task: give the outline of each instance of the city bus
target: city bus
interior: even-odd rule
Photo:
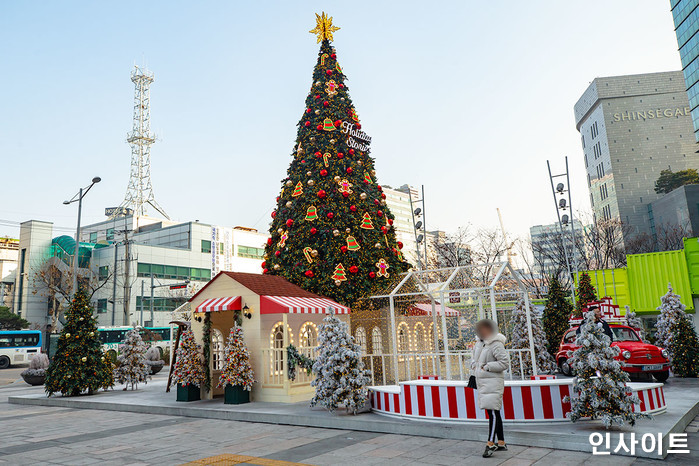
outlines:
[[[34,355],[41,352],[43,340],[41,331],[37,330],[0,330],[0,369],[8,368],[14,364],[23,364],[27,363],[32,359]]]
[[[123,326],[118,327],[102,327],[98,328],[103,351],[113,357],[118,355],[120,345],[126,337],[126,333],[133,327]],[[162,355],[165,350],[170,346],[171,332],[170,327],[140,327],[139,329],[143,340],[147,345],[158,347]]]

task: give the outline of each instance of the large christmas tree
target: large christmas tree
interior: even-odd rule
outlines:
[[[321,45],[310,91],[306,99],[306,107],[298,124],[297,138],[292,154],[293,159],[287,171],[273,216],[263,269],[264,273],[278,274],[307,290],[331,297],[345,304],[350,304],[378,289],[391,274],[398,274],[406,269],[392,224],[394,218],[387,207],[382,189],[377,182],[373,159],[369,155],[370,137],[364,132],[346,85],[346,77],[338,62],[335,49],[331,45],[333,34],[338,28],[332,25],[332,18],[323,14],[317,16],[317,26],[311,32],[317,34]]]
[[[570,315],[573,309],[572,304],[568,301],[565,290],[562,287],[557,277],[551,277],[549,287],[542,319],[543,327],[546,337],[548,343],[547,347],[550,354],[556,354],[564,334],[568,331]]]
[[[67,321],[58,340],[57,350],[49,367],[46,371],[45,390],[49,396],[59,392],[66,396],[76,396],[84,392],[91,393],[101,388],[106,389],[114,386],[111,361],[104,355],[97,330],[96,320],[93,316],[93,309],[86,294],[80,290],[75,294],[65,315]]]
[[[529,349],[529,323],[531,323],[532,332],[537,368],[537,374],[551,373],[555,371],[556,365],[552,357],[547,348],[547,342],[540,317],[533,313],[529,312],[529,322],[527,321],[527,311],[524,299],[520,298],[517,302],[512,315],[511,321],[513,325],[512,336],[510,340],[510,347],[513,349]],[[511,371],[514,377],[518,377],[523,374],[526,377],[534,374],[531,358],[531,354],[528,350],[527,352],[522,353],[522,363],[520,368],[520,360],[518,354],[511,358]]]
[[[625,385],[629,380],[629,375],[621,369],[621,365],[615,358],[619,352],[619,347],[610,346],[611,341],[597,322],[593,311],[588,311],[585,316],[575,343],[579,347],[571,354],[570,363],[575,375],[571,396],[564,397],[564,402],[571,402],[570,420],[574,422],[582,418],[601,419],[607,429],[614,424],[622,425],[627,422],[634,426],[636,419],[651,417],[633,411],[633,405],[639,403],[639,398]]]

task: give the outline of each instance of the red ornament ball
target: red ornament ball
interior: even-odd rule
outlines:
[[[389,225],[393,225],[393,221],[394,223],[393,219],[389,218],[388,217],[387,221]]]
[[[332,70],[326,70],[326,74],[328,75],[332,75]]]
[[[339,127],[341,124],[342,123],[341,120],[337,120],[334,122],[334,126],[337,127]]]
[[[344,153],[340,152],[338,152],[337,155],[338,158],[341,159],[344,157]]]
[[[292,226],[294,222],[293,219],[288,219],[286,222],[287,227],[291,227]]]
[[[377,212],[377,216],[380,217],[384,216],[383,215],[383,211],[382,210],[378,210]]]
[[[266,268],[263,269],[263,274],[268,274],[269,270]]]
[[[332,219],[334,216],[333,212],[328,212],[326,216],[327,216],[328,219]]]
[[[358,274],[359,268],[356,266],[351,266],[349,269],[350,273],[356,274],[357,272]]]
[[[306,127],[310,126],[310,121],[307,121],[304,123]]]
[[[261,263],[261,267],[264,268],[266,267],[266,261],[264,261]]]
[[[386,197],[385,193],[382,193],[381,196],[382,199],[386,199]]]
[[[318,151],[315,154],[316,157],[318,158],[322,157],[322,153]]]
[[[320,99],[321,96],[319,95],[315,95],[316,100],[317,99]]]
[[[278,250],[276,251],[275,252],[275,256],[279,257],[281,254],[282,253]]]
[[[353,170],[351,167],[348,167],[346,170],[347,173],[350,174],[354,171]]]
[[[400,249],[402,249],[404,246],[404,244],[400,241],[398,241],[397,244]]]
[[[386,226],[382,226],[381,229],[381,231],[385,234],[387,233],[388,229]]]
[[[377,189],[380,191],[382,191],[382,187],[381,185],[377,185]]]
[[[348,152],[349,152],[350,155],[353,155],[355,153],[354,150],[355,149],[350,148]]]
[[[323,104],[326,108],[329,104],[329,103],[328,101],[324,101]]]
[[[346,253],[348,249],[347,246],[341,246],[341,248],[340,248],[343,253]]]
[[[322,176],[327,176],[328,173],[326,169],[321,169],[320,174]]]
[[[342,194],[344,198],[345,196],[345,198],[349,197],[349,193],[348,192],[344,192]]]
[[[363,182],[364,182],[364,184],[368,185],[369,183],[369,181],[365,179]]]
[[[352,212],[356,212],[357,211],[357,207],[355,205],[351,205],[350,208],[350,209]]]
[[[275,212],[277,211],[273,211],[271,214],[271,217],[274,218],[275,218],[277,213]]]
[[[309,108],[307,108],[306,111],[306,113],[311,113],[311,109]]]
[[[320,198],[325,198],[326,196],[326,192],[324,190],[320,190],[317,192],[317,196]]]
[[[340,88],[344,88],[344,83],[343,85],[342,83],[337,86]]]
[[[311,278],[315,275],[314,274],[313,271],[309,270],[308,269],[305,273],[305,276]]]
[[[376,273],[372,271],[372,272],[369,273],[369,277],[371,278],[375,278],[376,274]]]
[[[319,125],[321,124],[317,125],[317,130],[319,130],[319,131],[323,130],[323,125]]]
[[[313,235],[315,235],[317,233],[317,229],[314,227],[310,229],[310,233]]]
[[[269,245],[273,244],[272,243],[272,239],[270,238],[268,238],[267,243]]]
[[[334,59],[336,59],[336,55],[334,52],[332,55],[331,53],[331,58]]]
[[[379,205],[381,203],[376,199],[374,199],[374,201],[375,205]]]

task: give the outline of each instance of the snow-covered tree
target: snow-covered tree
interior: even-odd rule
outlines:
[[[181,334],[179,346],[176,353],[176,361],[172,370],[172,379],[174,382],[184,386],[191,384],[200,387],[204,379],[204,368],[201,359],[200,345],[197,344],[191,329],[187,328]]]
[[[538,374],[554,372],[556,366],[555,361],[546,348],[548,344],[540,317],[530,312],[530,318]],[[517,303],[513,311],[511,321],[513,325],[512,335],[509,346],[513,349],[529,349],[529,337],[526,305],[524,299],[520,298]],[[514,376],[519,376],[522,372],[524,376],[533,375],[533,370],[530,352],[523,352],[521,368],[518,354],[511,358],[511,371]]]
[[[127,332],[124,340],[120,346],[120,352],[114,372],[114,378],[117,383],[125,384],[124,390],[128,389],[130,384],[132,390],[137,388],[137,383],[147,383],[147,380],[151,378],[150,373],[150,368],[147,364],[145,354],[147,350],[147,346],[143,341],[139,332],[137,329],[132,329]]]
[[[648,343],[647,336],[640,318],[636,314],[634,311],[633,312],[627,304],[625,307],[625,316],[626,324],[630,327],[636,329],[638,334],[642,341]]]
[[[685,305],[681,303],[681,297],[673,292],[672,284],[668,284],[668,292],[661,299],[661,306],[656,309],[661,312],[655,324],[656,332],[656,345],[667,350],[671,360],[673,359],[672,336],[672,326],[681,319],[686,318]]]
[[[633,425],[638,418],[650,418],[650,415],[633,412],[633,405],[640,401],[625,384],[630,380],[628,374],[622,370],[619,362],[613,358],[619,354],[619,347],[610,346],[611,342],[600,324],[596,322],[594,312],[590,311],[585,314],[576,343],[577,347],[569,361],[576,375],[572,390],[572,396],[566,396],[563,402],[571,402],[571,410],[568,418],[574,422],[582,418],[601,419],[607,429],[614,424],[623,425],[627,422]]]
[[[319,332],[317,355],[313,368],[316,377],[310,384],[316,388],[316,392],[311,401],[311,406],[320,405],[332,412],[339,406],[343,405],[347,411],[355,414],[367,400],[367,392],[366,385],[369,381],[370,371],[366,370],[360,356],[361,349],[350,334],[347,324],[331,314],[325,318]]]
[[[225,387],[226,385],[237,386],[242,386],[244,390],[251,391],[253,383],[255,382],[253,370],[250,361],[250,356],[247,348],[244,342],[243,331],[240,326],[236,325],[231,329],[225,348],[225,361],[219,378],[218,387]]]

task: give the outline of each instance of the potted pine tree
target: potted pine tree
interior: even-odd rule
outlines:
[[[182,333],[179,346],[176,353],[176,361],[173,368],[172,379],[177,385],[177,401],[181,401],[186,402],[200,400],[200,388],[204,378],[204,368],[201,361],[200,354],[200,345],[197,344],[191,329],[185,329]]]
[[[219,379],[217,387],[224,387],[224,404],[240,404],[249,402],[249,396],[254,381],[254,374],[250,362],[249,353],[244,341],[242,328],[236,324],[231,330],[225,348],[225,361]]]

